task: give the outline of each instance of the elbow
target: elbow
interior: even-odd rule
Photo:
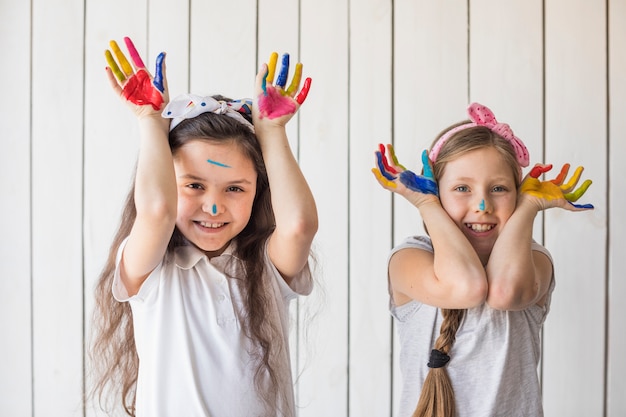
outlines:
[[[465,281],[463,285],[455,284],[453,288],[454,295],[450,300],[457,300],[448,308],[457,308],[464,309],[477,307],[485,303],[488,293],[488,286],[485,278],[472,281]]]
[[[477,283],[472,285],[467,290],[466,298],[468,303],[468,308],[471,308],[479,306],[485,303],[487,298],[488,292],[488,286],[486,280],[483,279]]]
[[[489,291],[486,302],[492,308],[496,310],[509,311],[514,311],[521,310],[529,306],[536,300],[538,291],[537,288],[521,288],[513,285],[501,284],[493,284],[489,286]]]
[[[312,241],[318,230],[318,221],[317,216],[311,216],[309,217],[305,217],[294,223],[291,228],[291,234],[303,240],[308,241]]]
[[[158,201],[158,200],[150,203],[150,204],[141,206],[137,204],[137,216],[150,221],[154,222],[154,224],[159,224],[163,225],[167,224],[174,225],[176,221],[177,211],[176,202],[172,203],[171,201],[164,200]]]

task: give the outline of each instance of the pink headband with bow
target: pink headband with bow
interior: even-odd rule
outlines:
[[[469,117],[472,122],[461,125],[451,129],[442,135],[440,139],[436,142],[429,154],[429,157],[432,162],[435,162],[442,146],[451,136],[460,131],[475,126],[485,126],[495,133],[507,140],[512,146],[516,155],[520,167],[527,167],[529,164],[529,154],[528,150],[522,141],[514,135],[509,125],[505,123],[498,123],[494,115],[490,109],[483,105],[476,103],[472,103],[468,108]]]

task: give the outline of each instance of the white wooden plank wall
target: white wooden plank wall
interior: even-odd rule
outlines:
[[[396,337],[387,308],[386,260],[389,249],[408,235],[424,232],[418,214],[405,202],[380,189],[370,172],[377,143],[393,142],[403,164],[419,170],[419,155],[443,127],[466,116],[464,109],[471,100],[486,103],[526,141],[533,161],[555,163],[555,173],[564,162],[585,166],[583,177],[595,182],[582,200],[596,204],[596,211],[581,214],[551,211],[537,219],[534,236],[551,250],[556,263],[557,287],[544,333],[544,355],[541,368],[546,416],[626,416],[626,280],[626,238],[624,165],[626,153],[626,0],[356,0],[255,0],[225,1],[191,0],[175,4],[162,0],[131,2],[123,0],[0,0],[0,53],[3,58],[1,78],[0,127],[0,229],[4,233],[0,250],[0,417],[102,416],[93,406],[81,403],[90,368],[84,349],[89,342],[93,286],[107,254],[135,163],[137,130],[134,119],[110,91],[105,77],[103,51],[110,40],[130,36],[152,70],[157,53],[167,51],[167,72],[172,96],[189,91],[202,94],[220,93],[237,98],[251,95],[256,68],[274,51],[291,53],[292,61],[301,60],[313,83],[308,100],[289,126],[290,141],[316,197],[321,225],[314,247],[318,261],[318,291],[293,307],[293,355],[299,416],[394,416],[400,388]]]

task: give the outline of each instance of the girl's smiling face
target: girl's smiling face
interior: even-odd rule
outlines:
[[[438,182],[441,202],[442,206],[468,239],[478,254],[482,262],[486,264],[494,244],[505,223],[510,217],[515,209],[517,198],[516,180],[511,167],[494,147],[486,147],[471,151],[448,162]]]
[[[185,238],[207,253],[209,257],[218,256],[223,252],[230,242],[235,237],[245,228],[250,218],[256,193],[257,173],[252,162],[234,142],[218,143],[200,139],[190,141],[179,148],[174,155],[174,164],[178,193],[178,206],[176,225]]]

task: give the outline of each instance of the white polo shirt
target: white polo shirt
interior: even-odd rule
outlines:
[[[125,242],[119,249],[112,295],[119,301],[129,301],[132,309],[135,341],[140,362],[137,386],[136,417],[169,417],[173,416],[198,417],[212,416],[249,417],[264,415],[262,402],[256,393],[253,379],[256,366],[251,355],[252,344],[242,331],[242,293],[239,285],[242,267],[239,261],[233,254],[232,244],[221,256],[209,259],[195,246],[182,246],[166,256],[159,266],[151,273],[135,296],[129,297],[119,277],[119,263]],[[312,289],[312,281],[308,264],[289,287],[270,261],[265,250],[266,275],[269,275],[273,322],[280,322],[281,338],[273,342],[284,346],[277,361],[282,365],[277,371],[282,379],[287,381],[287,389],[276,415],[295,416],[288,339],[288,303],[299,294],[308,295]]]

